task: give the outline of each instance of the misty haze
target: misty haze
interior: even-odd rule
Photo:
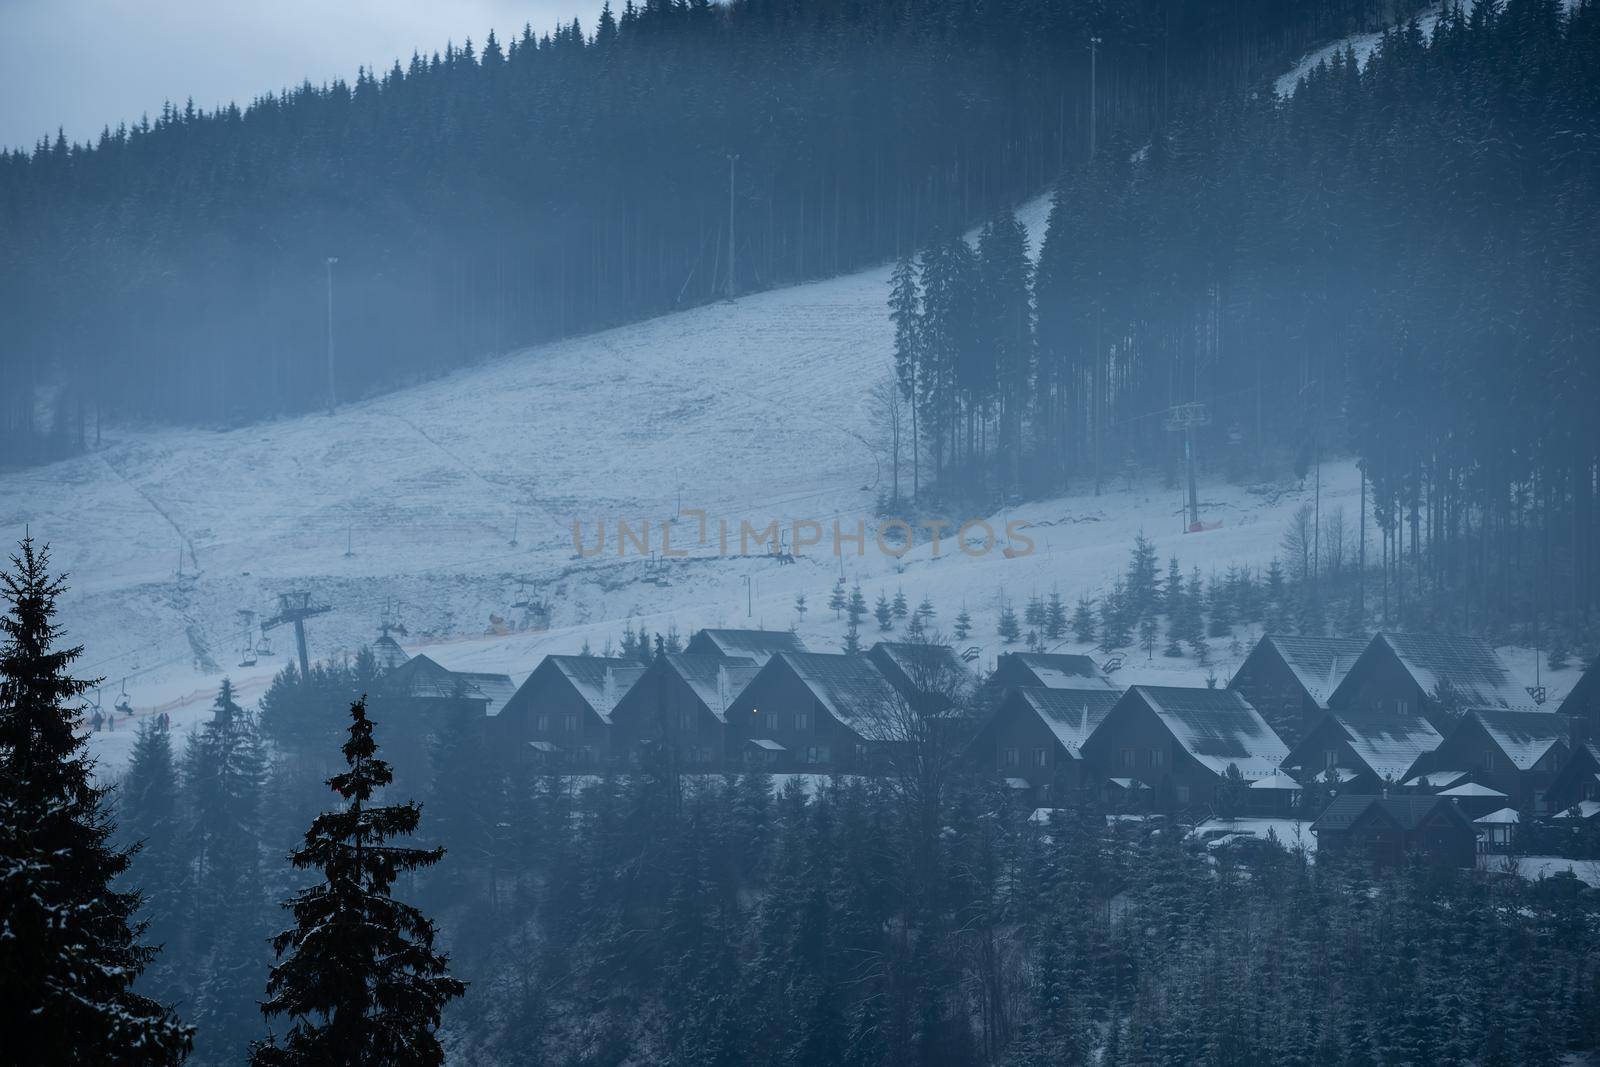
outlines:
[[[1250,1065],[1600,1065],[1600,7],[1595,0],[1000,0],[994,3],[711,0],[217,4],[17,0],[0,18],[0,1049],[18,1065]]]

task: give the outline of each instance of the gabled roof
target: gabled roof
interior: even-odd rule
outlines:
[[[375,687],[378,693],[385,696],[415,699],[463,699],[484,701],[486,714],[495,715],[514,692],[510,676],[450,671],[425,655],[419,654],[381,676]]]
[[[1071,756],[1079,759],[1081,746],[1105,718],[1120,698],[1120,694],[1108,691],[1017,687],[1007,699],[1021,699],[1037,715]]]
[[[692,635],[685,649],[686,653],[698,655],[720,654],[724,656],[749,658],[759,665],[763,665],[777,652],[805,652],[805,646],[796,634],[787,630],[731,629],[703,629]]]
[[[878,641],[867,654],[876,660],[881,668],[891,668],[899,673],[907,684],[914,686],[936,684],[942,679],[971,677],[967,667],[948,645],[929,643]]]
[[[386,631],[370,647],[379,668],[385,671],[391,670],[407,662],[410,657],[392,637]]]
[[[1496,709],[1477,709],[1468,714],[1478,723],[1518,770],[1531,770],[1553,747],[1565,741],[1564,717],[1550,712],[1531,712]]]
[[[720,721],[725,722],[727,709],[759,671],[759,665],[751,658],[689,653],[669,653],[657,658],[664,661],[664,668],[676,673],[694,693],[698,700]]]
[[[1335,798],[1311,827],[1313,833],[1329,830],[1340,831],[1347,830],[1375,805],[1405,831],[1415,831],[1441,810],[1451,819],[1470,828],[1466,820],[1448,799],[1436,795],[1418,796],[1398,796],[1342,795]]]
[[[1589,714],[1591,709],[1600,708],[1600,658],[1587,668],[1563,700],[1558,710],[1564,714],[1577,717]]]
[[[1379,778],[1392,781],[1401,781],[1421,757],[1434,751],[1443,740],[1442,736],[1422,714],[1333,712],[1332,717],[1343,730],[1354,754]]]
[[[1468,776],[1471,772],[1463,770],[1435,770],[1417,774],[1409,778],[1401,784],[1406,787],[1421,787],[1425,781],[1429,787],[1438,789],[1446,788],[1455,784]]]
[[[644,667],[634,659],[575,655],[553,655],[545,657],[545,662],[560,673],[590,708],[605,722],[609,724],[612,710],[643,673]]]
[[[784,652],[777,654],[826,709],[838,720],[857,729],[870,722],[874,715],[897,706],[900,700],[897,693],[873,662],[867,656],[808,652]]]
[[[1289,635],[1265,635],[1259,644],[1276,652],[1317,706],[1326,709],[1327,701],[1361,653],[1369,643],[1369,639]]]
[[[1133,686],[1121,699],[1140,699],[1160,719],[1178,743],[1198,761],[1220,776],[1231,764],[1247,779],[1258,779],[1274,774],[1289,752],[1285,744],[1241,694],[1227,689]]]
[[[1536,707],[1531,696],[1505,665],[1495,650],[1480,638],[1466,636],[1407,633],[1379,633],[1362,655],[1362,659],[1385,649],[1394,656],[1423,692],[1432,697],[1443,682],[1453,691],[1462,707],[1496,707],[1531,711]]]
[[[1089,655],[1017,652],[1004,654],[1001,658],[1023,668],[1033,676],[1039,686],[1048,688],[1116,691],[1116,688]]]

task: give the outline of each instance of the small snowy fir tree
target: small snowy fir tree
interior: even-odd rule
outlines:
[[[1139,628],[1139,646],[1144,649],[1147,655],[1147,660],[1153,658],[1154,650],[1158,642],[1159,632],[1158,624],[1153,616],[1147,616],[1140,621]]]
[[[272,940],[280,962],[272,968],[262,1012],[269,1019],[283,1015],[294,1022],[281,1044],[273,1038],[253,1048],[252,1064],[441,1064],[445,1056],[436,1035],[444,1005],[466,992],[464,984],[447,973],[448,958],[434,951],[435,924],[418,910],[391,897],[392,885],[398,873],[431,867],[444,856],[444,848],[418,849],[392,843],[417,832],[421,808],[416,802],[371,807],[372,795],[393,781],[389,765],[378,757],[364,698],[351,704],[352,724],[343,751],[349,769],[327,781],[347,805],[317,816],[292,862],[296,869],[320,871],[323,879],[286,902],[296,924]]]
[[[851,626],[859,631],[860,624],[867,615],[867,604],[858,580],[851,590],[847,606],[847,613]]]
[[[927,628],[924,615],[920,612],[914,612],[911,617],[905,632],[908,639],[919,642],[925,639],[927,634]]]
[[[924,626],[930,624],[936,615],[935,607],[929,596],[924,595],[919,604],[916,610],[916,615],[921,619]]]
[[[1133,618],[1141,619],[1158,612],[1157,595],[1158,563],[1156,550],[1152,542],[1140,530],[1131,551],[1130,561],[1126,582],[1126,590],[1129,612]]]
[[[794,609],[797,620],[797,624],[803,624],[807,609],[807,599],[804,592],[798,592],[795,597],[794,604]]]
[[[578,655],[583,658],[591,658],[595,655],[589,641],[586,637],[582,644]]]
[[[1019,623],[1016,613],[1009,603],[1004,603],[1001,609],[998,622],[998,634],[1004,643],[1008,645],[1015,644],[1021,635]]]
[[[683,650],[683,642],[680,633],[674,624],[670,624],[665,639],[664,648],[667,653],[677,654]]]
[[[840,617],[847,603],[847,594],[845,578],[841,575],[836,581],[831,591],[827,607],[835,611],[836,619]]]
[[[1092,643],[1096,637],[1097,625],[1093,600],[1081,595],[1076,604],[1072,621],[1072,628],[1075,640],[1081,643]]]
[[[1035,593],[1029,599],[1025,607],[1023,615],[1023,623],[1033,629],[1040,629],[1045,625],[1046,613],[1043,600]]]
[[[887,594],[880,591],[873,610],[873,614],[878,624],[880,631],[886,632],[892,629],[893,623],[892,609]]]
[[[964,604],[955,619],[953,630],[954,638],[959,641],[964,641],[970,636],[972,629],[972,619]]]
[[[1043,628],[1045,637],[1051,641],[1059,641],[1065,636],[1068,623],[1066,610],[1059,591],[1051,591],[1047,601]]]
[[[905,619],[909,612],[907,599],[902,588],[897,590],[892,602],[892,608],[893,614],[896,619]]]
[[[130,855],[110,846],[113,829],[104,804],[107,789],[94,785],[85,739],[79,732],[81,696],[92,684],[69,673],[82,648],[56,648],[62,630],[53,622],[63,582],[48,575],[48,549],[35,550],[31,538],[24,538],[9,570],[0,575],[0,598],[8,607],[0,619],[0,930],[0,1033],[4,1034],[6,1062],[21,1064],[176,1064],[191,1049],[193,1032],[167,1009],[130,988],[156,952],[139,943],[133,916],[141,901],[137,893],[115,891],[111,883],[129,867]]]
[[[852,616],[847,627],[844,644],[844,652],[848,655],[855,655],[861,652],[861,644],[858,620]]]

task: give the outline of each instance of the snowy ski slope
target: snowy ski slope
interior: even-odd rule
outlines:
[[[980,667],[1003,650],[995,631],[1002,596],[1020,609],[1031,594],[1098,595],[1124,568],[1135,533],[1151,535],[1161,555],[1208,575],[1235,563],[1259,566],[1275,554],[1290,514],[1313,497],[1312,483],[1247,487],[1202,483],[1201,519],[1218,528],[1184,535],[1180,495],[1153,482],[1122,482],[986,517],[1002,534],[1009,519],[1032,523],[1033,554],[966,556],[947,539],[936,558],[925,537],[899,561],[876,550],[836,557],[828,541],[788,565],[760,552],[739,556],[738,525],[868,523],[887,468],[868,416],[867,387],[891,369],[886,266],[528,349],[429,383],[343,407],[336,416],[306,415],[229,431],[114,427],[100,451],[48,467],[0,475],[0,538],[12,544],[28,529],[52,546],[54,567],[71,573],[60,621],[86,649],[82,670],[107,678],[101,700],[109,708],[123,686],[140,716],[167,710],[181,733],[204,716],[225,673],[250,701],[293,652],[287,629],[272,633],[274,653],[242,667],[243,608],[270,615],[280,591],[307,590],[334,609],[307,624],[314,658],[344,657],[372,639],[386,610],[410,628],[405,644],[454,668],[507,672],[519,683],[544,654],[607,646],[631,617],[654,632],[714,625],[796,628],[813,649],[837,649],[845,627],[825,605],[837,575],[860,581],[869,604],[882,592],[932,599],[945,632],[963,605],[973,614]],[[651,524],[649,548],[660,550],[660,524],[676,515],[671,544],[690,555],[664,562],[616,554],[616,519]],[[1200,685],[1205,674],[1192,663],[1131,652],[1118,680]],[[1321,506],[1356,516],[1360,481],[1352,461],[1324,465]],[[123,763],[133,735],[127,723],[91,739],[106,771]],[[522,583],[552,608],[547,630],[517,630]],[[1215,641],[1215,671],[1224,680],[1254,635]],[[596,522],[607,524],[607,552],[585,559],[574,551],[573,522],[592,549]],[[1019,209],[1037,250],[1049,205],[1043,197]],[[717,520],[730,523],[729,555],[718,550]],[[708,544],[699,544],[696,508],[707,514]],[[801,619],[793,602],[803,591],[810,609]],[[869,618],[862,639],[880,637]]]

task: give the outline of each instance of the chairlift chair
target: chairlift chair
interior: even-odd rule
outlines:
[[[114,705],[114,710],[119,713],[125,716],[131,716],[134,712],[126,690],[126,678],[124,678],[122,684],[122,689],[118,699]]]

